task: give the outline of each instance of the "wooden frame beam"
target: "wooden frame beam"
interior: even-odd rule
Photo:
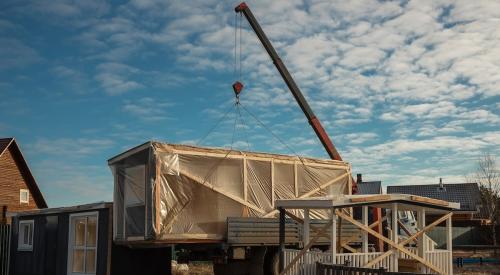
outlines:
[[[262,209],[242,199],[235,195],[229,193],[222,189],[217,187],[205,180],[204,180],[185,171],[180,170],[179,173],[188,178],[201,185],[206,187],[231,199],[256,211],[262,214],[266,214],[266,212]]]
[[[424,234],[426,232],[433,228],[445,220],[452,216],[452,213],[450,212],[434,222],[425,227],[408,238],[398,245],[403,246],[409,243],[413,240]],[[393,250],[390,250],[374,259],[365,265],[364,267],[370,267],[387,257],[393,253]],[[410,256],[411,258],[411,255],[407,253],[404,253]],[[423,257],[423,255],[419,257]],[[413,253],[410,254],[414,255]]]
[[[290,263],[286,266],[284,268],[279,274],[280,275],[285,275],[298,260],[310,249],[320,236],[321,235],[317,235],[312,239],[310,240],[298,254],[298,255],[294,257]],[[332,226],[332,222],[330,219],[329,223],[325,224],[320,230],[318,233],[323,234],[327,231],[328,227]]]
[[[389,239],[375,231],[364,225],[358,222],[349,216],[345,215],[339,211],[335,211],[337,215],[347,220],[358,227],[362,229],[367,231],[374,236],[382,240],[392,247],[416,260],[436,272],[440,274],[447,275],[445,273],[428,261],[423,258],[418,256],[414,254],[403,246],[402,244],[398,244]],[[389,255],[393,254],[392,250],[378,257],[380,257],[386,254]],[[424,232],[419,232],[422,233]]]
[[[335,178],[308,192],[298,197],[299,198],[304,198],[308,197],[329,186],[339,181],[348,175],[350,175],[349,172],[346,172],[336,178]],[[277,213],[277,210],[272,210],[264,215],[265,218],[272,216]]]

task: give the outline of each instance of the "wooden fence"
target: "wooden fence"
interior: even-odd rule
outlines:
[[[1,224],[0,222],[0,275],[9,275],[10,250],[11,228],[12,227],[8,224]]]
[[[352,267],[341,265],[337,265],[321,263],[317,262],[316,265],[316,271],[315,275],[380,275],[384,274],[391,275],[422,275],[422,273],[395,272],[389,272],[385,270],[387,269],[381,268],[377,269],[356,267]]]

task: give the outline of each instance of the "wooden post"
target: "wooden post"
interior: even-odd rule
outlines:
[[[280,273],[284,270],[285,266],[284,259],[285,239],[285,221],[286,223],[285,216],[285,209],[281,207],[279,209],[279,269]]]
[[[304,209],[303,229],[303,237],[302,241],[304,245],[308,243],[309,243],[310,237],[310,222],[309,213],[309,209]]]
[[[398,205],[399,204],[395,203],[392,205],[391,214],[391,229],[392,241],[397,244],[399,242],[398,229],[398,222],[397,224],[398,218]],[[399,252],[395,251],[392,256],[393,262],[393,268],[392,272],[398,272],[398,264]]]
[[[368,232],[366,231],[362,231],[362,253],[368,253]],[[363,225],[368,226],[368,206],[362,206],[362,221]],[[362,264],[366,264],[368,261],[368,255],[365,255],[364,258],[364,263]]]
[[[337,216],[333,207],[331,210],[332,230],[331,246],[332,256],[332,263],[335,264],[336,264],[337,246],[337,238],[336,234],[337,228]]]
[[[274,173],[275,175],[274,167],[275,169],[274,160],[273,158],[271,161],[271,194],[272,206],[274,209],[275,205],[275,179]]]
[[[446,244],[446,248],[448,251],[448,262],[447,264],[448,266],[447,271],[448,269],[448,274],[453,274],[452,269],[453,269],[452,244],[452,238],[453,240],[452,231],[452,216],[450,216],[446,221],[446,229],[447,233]]]
[[[299,197],[298,190],[298,174],[297,163],[295,160],[294,165],[294,187],[295,197]]]
[[[425,259],[426,249],[425,247],[426,243],[425,238],[426,240],[426,235],[425,233],[418,239],[417,248],[417,255]],[[420,208],[418,212],[417,222],[417,226],[419,230],[421,230],[426,226],[425,213],[425,208]],[[421,272],[425,272],[426,271],[425,267],[421,267]]]
[[[247,202],[248,200],[248,183],[247,166],[247,158],[243,159],[243,176],[244,194],[244,201]]]

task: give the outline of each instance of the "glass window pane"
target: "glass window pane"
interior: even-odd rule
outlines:
[[[28,244],[31,245],[32,245],[33,231],[33,226],[30,222],[30,224],[28,224],[28,241],[29,239]]]
[[[29,224],[24,224],[22,225],[23,233],[23,244],[29,244]]]
[[[73,252],[73,257],[72,272],[84,272],[84,250],[76,249]]]
[[[85,241],[85,227],[86,219],[84,218],[76,218],[74,221],[74,245],[79,246],[83,246]]]
[[[94,249],[88,249],[86,252],[86,273],[95,273],[96,265],[95,260],[96,262],[96,250]]]
[[[97,218],[94,216],[90,216],[88,217],[87,226],[87,242],[86,246],[89,247],[96,247],[96,241],[97,231],[96,233],[97,225]]]

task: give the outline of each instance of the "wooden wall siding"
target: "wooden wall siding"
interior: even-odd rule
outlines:
[[[68,248],[69,226],[69,216],[73,213],[66,212],[56,214],[44,215],[26,216],[20,217],[20,220],[28,220],[33,219],[35,224],[35,230],[33,240],[33,251],[17,251],[18,233],[18,220],[15,220],[13,224],[14,228],[12,236],[11,255],[11,275],[67,275],[67,270]],[[110,224],[108,208],[96,210],[84,211],[87,212],[99,211],[98,228],[98,239],[97,258],[96,275],[109,275],[108,271],[109,251],[109,241],[112,236],[109,228]]]
[[[12,150],[12,145],[0,157],[0,207],[4,205],[8,205],[8,212],[15,212],[27,210],[37,209],[39,208],[34,200],[32,193],[29,190],[29,203],[20,204],[20,189],[25,189],[30,190],[27,184],[25,177],[21,171],[20,167],[13,157]]]

